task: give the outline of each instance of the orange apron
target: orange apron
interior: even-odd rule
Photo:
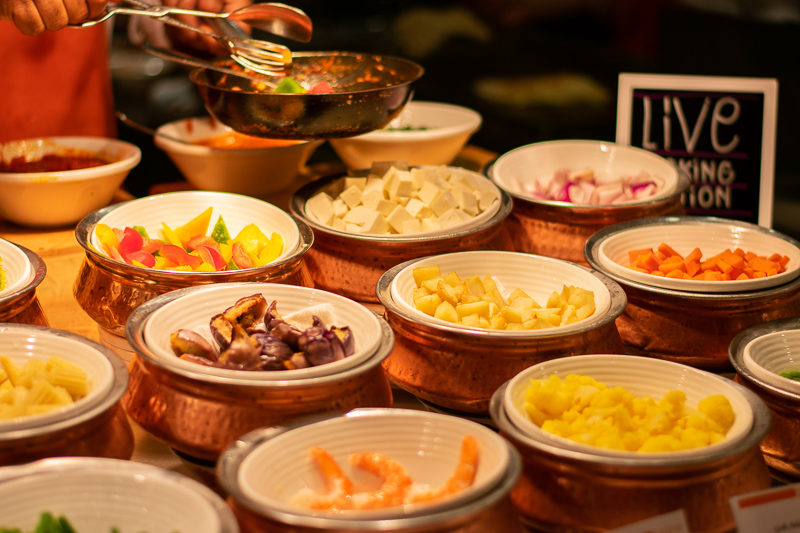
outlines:
[[[116,137],[116,128],[109,62],[109,35],[105,24],[80,29],[66,28],[56,32],[46,32],[34,37],[22,35],[10,21],[0,21],[0,142],[31,137],[61,135],[87,135]]]

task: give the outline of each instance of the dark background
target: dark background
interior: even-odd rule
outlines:
[[[415,98],[466,105],[483,114],[483,125],[470,142],[498,153],[532,142],[564,138],[615,140],[617,78],[620,72],[738,76],[777,78],[779,83],[776,160],[774,228],[800,239],[800,170],[795,129],[800,113],[796,99],[800,93],[799,31],[800,27],[800,1],[754,0],[696,0],[681,2],[666,0],[486,0],[410,2],[375,0],[368,2],[324,0],[287,1],[305,11],[314,22],[314,36],[308,45],[288,44],[295,50],[344,50],[399,55],[421,63],[426,73],[415,85]],[[117,27],[111,61],[117,107],[136,120],[153,127],[177,118],[206,114],[197,93],[181,68],[154,60],[128,44],[124,31]],[[146,195],[151,184],[180,180],[179,172],[147,136],[120,124],[120,137],[135,141],[143,150],[143,160],[125,183],[134,195]],[[507,82],[530,80],[506,98],[489,98],[479,89],[487,79]],[[311,162],[336,159],[327,143],[314,154]]]

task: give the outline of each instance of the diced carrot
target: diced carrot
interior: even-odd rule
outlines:
[[[667,244],[662,242],[658,247],[658,251],[662,252],[666,257],[678,256],[682,258],[682,256],[670,246]]]
[[[635,265],[648,271],[656,270],[658,268],[658,264],[653,253],[649,253],[648,255],[644,256],[639,256],[636,261]]]
[[[642,249],[632,250],[628,252],[629,262],[632,264],[636,263],[640,255],[646,255],[654,253],[651,247],[646,249]]]
[[[665,274],[659,270],[654,270],[648,273],[655,276],[664,277],[665,275]]]
[[[725,250],[721,255],[722,260],[726,263],[730,265],[733,269],[740,270],[744,268],[745,261],[742,257],[729,250]]]
[[[667,278],[681,279],[685,279],[689,277],[686,273],[679,269],[673,269],[666,273],[665,276]]]
[[[699,263],[702,257],[702,253],[700,249],[696,246],[690,253],[686,255],[685,260],[691,260],[695,261]]]
[[[746,252],[742,249],[737,247],[733,252],[741,257],[746,257]]]
[[[756,256],[751,261],[750,259],[749,264],[755,271],[761,271],[766,273],[773,269],[777,270],[777,267],[775,263],[763,257]]]
[[[742,272],[734,279],[739,280],[746,280],[751,278],[744,272]]]
[[[744,256],[745,260],[749,262],[753,260],[758,255],[752,252],[745,252]]]
[[[751,276],[752,279],[761,278],[767,277],[767,274],[765,272],[759,271],[754,271],[752,275]]]
[[[685,266],[683,260],[678,256],[673,256],[658,265],[658,270],[666,274],[671,271],[676,270],[685,271]]]
[[[720,272],[715,271],[711,270],[707,270],[702,274],[704,275],[704,279],[710,281],[720,281],[722,280],[722,276]]]
[[[684,262],[686,272],[690,277],[695,275],[696,273],[700,271],[700,262],[696,259],[692,259],[686,258]]]
[[[668,258],[668,256],[659,250],[654,251],[654,255],[658,263],[662,262]]]
[[[724,273],[728,273],[734,270],[733,267],[722,259],[717,259],[714,263],[716,267],[720,272]]]

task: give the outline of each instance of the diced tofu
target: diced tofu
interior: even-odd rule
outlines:
[[[378,234],[385,234],[389,233],[389,226],[385,218],[381,214],[376,211],[372,211],[369,218],[365,220],[361,228],[361,233]]]
[[[333,228],[339,230],[346,231],[347,227],[347,224],[340,218],[336,218],[336,216],[333,220],[332,224],[331,224]]]
[[[381,177],[375,176],[368,176],[366,180],[365,185],[363,189],[364,194],[373,191],[380,191],[382,195],[383,187],[383,181]]]
[[[433,183],[428,180],[417,193],[417,197],[426,205],[431,206],[431,204],[442,191],[440,187]]]
[[[330,224],[334,216],[333,198],[325,192],[320,192],[309,198],[306,202],[305,208],[308,213],[317,220],[324,224]]]
[[[392,229],[399,233],[403,233],[403,222],[414,219],[403,206],[397,205],[386,218],[386,220]]]
[[[448,211],[458,206],[457,203],[452,193],[448,190],[443,190],[428,204],[438,218]]]
[[[385,218],[396,208],[398,204],[389,200],[383,199],[378,201],[377,205],[375,206],[375,210],[381,213]]]
[[[340,198],[336,198],[333,202],[333,207],[334,217],[340,218],[344,216],[350,209],[346,203]]]
[[[362,225],[368,220],[372,220],[376,211],[361,205],[359,205],[349,211],[343,218],[346,223]]]
[[[363,193],[361,200],[361,204],[374,210],[379,211],[378,206],[381,201],[384,201],[384,195],[382,189],[376,190],[368,190]]]
[[[422,201],[416,198],[410,198],[405,207],[406,209],[413,218],[424,218],[420,215],[427,207]]]
[[[390,198],[409,198],[414,192],[413,180],[410,171],[397,171],[388,190]]]
[[[494,202],[498,200],[498,195],[493,191],[479,191],[477,197],[478,201],[478,205],[481,211],[484,211],[490,208]]]
[[[453,193],[458,205],[459,209],[471,216],[476,216],[480,211],[478,205],[478,199],[472,190],[460,184],[453,187]]]
[[[471,220],[470,216],[457,208],[452,208],[438,217],[439,224],[443,227],[451,227]]]
[[[417,219],[410,219],[402,222],[402,227],[400,233],[406,234],[410,234],[419,233],[423,231],[423,226],[421,221]]]
[[[355,186],[351,186],[342,191],[342,192],[339,196],[351,209],[361,204],[362,200],[362,189]]]
[[[367,181],[367,177],[346,176],[344,180],[344,188],[345,190],[349,188],[354,186],[358,188],[359,190],[363,191],[365,187]]]
[[[437,231],[441,229],[441,227],[436,217],[431,216],[422,219],[423,231],[428,232]]]

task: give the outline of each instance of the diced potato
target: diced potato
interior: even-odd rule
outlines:
[[[465,326],[474,327],[480,327],[480,317],[476,314],[468,314],[461,317],[460,323]]]
[[[478,297],[481,297],[485,291],[482,283],[479,276],[473,276],[466,279],[465,284],[470,293]]]
[[[490,303],[479,299],[477,302],[460,304],[455,307],[460,317],[464,317],[473,314],[484,317],[488,319],[490,316]]]
[[[509,304],[512,304],[519,298],[533,299],[529,295],[519,288],[515,288],[508,297],[507,300]],[[538,304],[534,307],[540,307]]]
[[[442,301],[438,294],[434,293],[414,299],[414,303],[416,308],[426,314],[433,316],[437,308]]]
[[[450,302],[446,301],[442,301],[436,309],[434,313],[434,317],[443,320],[450,322],[457,323],[458,321],[458,316],[457,312],[455,308]]]
[[[454,307],[458,302],[458,295],[456,289],[448,284],[442,279],[440,279],[437,285],[436,293],[438,294],[443,301],[447,301]]]
[[[523,309],[532,309],[540,307],[532,298],[526,297],[519,297],[514,300],[509,302],[509,306]]]
[[[461,279],[456,272],[450,272],[444,276],[444,281],[448,284],[453,287],[460,287],[464,284]]]
[[[489,327],[492,329],[497,329],[499,330],[506,329],[507,323],[502,313],[499,312],[490,316],[492,317],[489,320]]]
[[[424,281],[429,279],[441,277],[441,268],[437,265],[429,266],[417,267],[412,270],[412,274],[415,282],[418,287],[422,285]]]

